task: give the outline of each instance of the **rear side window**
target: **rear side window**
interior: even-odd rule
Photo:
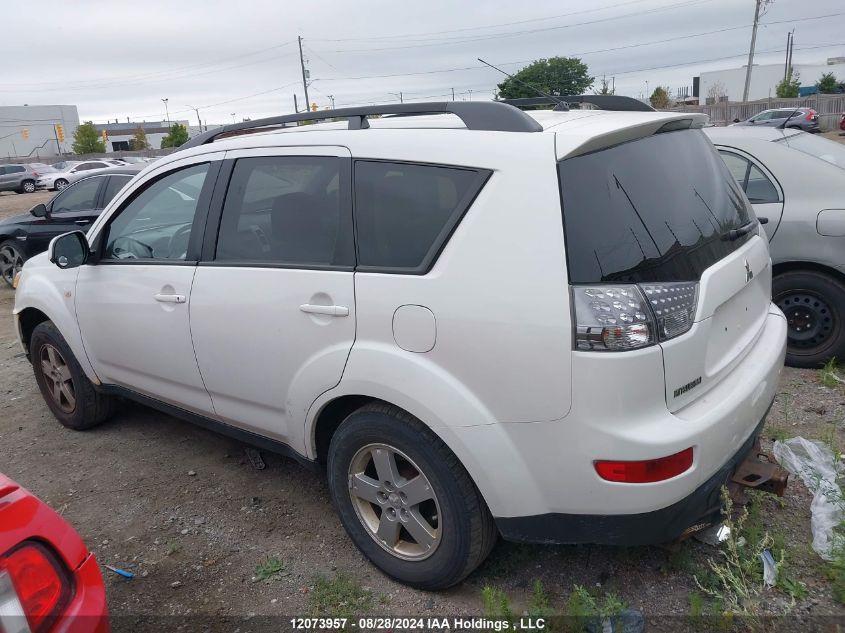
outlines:
[[[350,268],[355,264],[348,193],[349,189],[349,160],[336,157],[284,156],[239,159],[235,164],[223,209],[217,243],[216,260],[220,262],[262,263],[309,267],[337,266]]]
[[[731,152],[719,151],[733,177],[744,191],[752,204],[772,203],[779,202],[779,193],[773,182],[755,165],[745,158]]]
[[[684,130],[659,134],[559,162],[559,170],[570,281],[574,283],[594,283],[604,281],[648,282],[697,281],[704,270],[733,251],[750,238],[751,233],[731,242],[721,238],[728,232],[748,223],[753,215],[735,180],[713,147],[700,130]]]
[[[131,180],[131,176],[115,175],[110,177],[105,189],[103,202],[103,206],[107,205],[124,186]]]
[[[355,161],[355,216],[359,270],[373,270],[421,274],[427,271],[457,224],[480,190],[489,174],[487,171],[451,167],[376,161]]]

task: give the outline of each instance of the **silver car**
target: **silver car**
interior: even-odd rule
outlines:
[[[72,164],[68,164],[64,169],[58,169],[54,172],[46,172],[40,176],[36,184],[38,188],[44,188],[58,191],[64,189],[68,184],[85,175],[87,175],[86,172],[118,166],[106,160],[90,160]]]
[[[39,174],[31,166],[24,164],[7,164],[5,165],[0,165],[0,192],[5,191],[14,191],[18,193],[32,193],[36,191]]]
[[[790,129],[799,129],[806,132],[816,133],[820,131],[818,114],[811,108],[803,107],[799,108],[779,108],[766,110],[749,118],[745,121],[736,120],[733,124],[734,126],[779,127]]]
[[[818,367],[832,356],[845,361],[845,144],[795,130],[764,127],[712,127],[704,130],[716,147],[732,174],[745,192],[769,239],[773,268],[772,292],[774,301],[787,317],[788,333],[787,364],[802,367]]]

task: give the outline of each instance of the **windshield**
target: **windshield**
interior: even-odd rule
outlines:
[[[808,133],[797,133],[777,140],[776,142],[783,143],[791,148],[820,159],[845,170],[845,144],[840,143]]]
[[[729,231],[748,224],[754,217],[749,205],[721,158],[700,130],[684,130],[658,134],[559,162],[559,170],[570,282],[575,283],[593,283],[607,281],[644,282],[697,281],[704,270],[733,251],[750,238],[750,233],[728,240]]]

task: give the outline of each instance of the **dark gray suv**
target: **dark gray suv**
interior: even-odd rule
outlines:
[[[5,191],[14,191],[18,193],[32,193],[36,191],[36,182],[39,174],[28,165],[18,164],[9,164],[5,165],[0,165],[0,192]]]

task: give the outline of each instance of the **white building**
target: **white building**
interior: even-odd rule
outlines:
[[[78,111],[76,105],[24,105],[20,106],[0,106],[0,156],[10,159],[23,158],[52,157],[64,152],[70,152],[74,132],[79,123]],[[55,124],[62,125],[65,138],[61,143],[57,138]]]
[[[728,102],[742,101],[745,82],[747,65],[738,68],[704,72],[700,76],[698,96],[700,105],[705,105],[708,98],[716,94],[727,97]],[[755,64],[752,68],[748,99],[750,101],[776,96],[776,86],[784,78],[784,64],[771,64],[759,65]],[[814,86],[823,73],[832,72],[839,82],[845,82],[845,58],[830,58],[825,64],[793,64],[793,70],[800,75],[800,86]]]
[[[148,143],[152,149],[160,149],[162,139],[169,133],[170,127],[173,123],[178,123],[189,129],[189,122],[185,120],[174,120],[169,122],[165,121],[151,122],[119,122],[103,124],[95,124],[95,128],[100,136],[105,129],[107,135],[106,152],[119,151],[128,151],[132,149],[130,142],[134,139],[135,133],[139,127],[144,130]]]

